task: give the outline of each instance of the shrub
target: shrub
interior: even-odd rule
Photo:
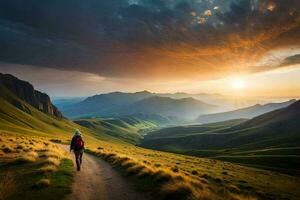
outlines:
[[[141,170],[140,170],[138,174],[136,175],[141,178],[146,177],[153,175],[153,172],[149,169],[145,167]]]
[[[158,163],[155,163],[154,166],[157,167],[161,167],[162,165]]]
[[[60,164],[60,160],[56,158],[52,157],[48,157],[44,162],[46,164],[57,166],[61,165]]]
[[[12,163],[17,164],[29,163],[37,161],[36,160],[36,158],[31,156],[25,155],[23,155],[23,156],[17,159]]]
[[[51,183],[50,179],[46,179],[44,178],[42,179],[41,179],[34,184],[34,188],[39,189],[41,189],[47,187],[51,185]]]
[[[55,172],[58,170],[56,166],[52,165],[46,165],[42,167],[39,169],[39,170],[44,173],[48,173]]]
[[[44,156],[49,157],[60,159],[64,158],[65,156],[65,154],[61,151],[58,149],[54,147],[48,150],[49,151],[44,152]]]
[[[24,149],[24,146],[22,145],[18,145],[17,144],[16,149]]]
[[[173,167],[172,166],[171,170],[176,173],[179,172],[179,168],[178,170],[177,166]]]
[[[227,171],[223,171],[222,174],[224,175],[228,175],[228,172]]]
[[[195,170],[194,169],[191,173],[194,175],[197,175],[199,173]]]
[[[160,182],[166,182],[170,180],[171,180],[172,176],[171,178],[171,175],[166,172],[162,170],[158,170],[157,172],[154,172],[153,176],[155,181]]]
[[[12,153],[14,151],[13,148],[12,148],[9,146],[4,146],[2,149],[3,152],[6,153]]]
[[[132,174],[137,174],[141,172],[141,171],[145,169],[145,167],[141,165],[135,164],[137,165],[130,166],[132,167],[127,168],[127,170],[126,170],[129,175]]]
[[[191,187],[189,184],[182,182],[170,182],[170,183],[163,185],[161,191],[164,198],[165,199],[186,199],[190,194],[191,196],[192,190],[191,192]]]
[[[51,142],[57,143],[61,143],[63,142],[59,139],[50,139]]]

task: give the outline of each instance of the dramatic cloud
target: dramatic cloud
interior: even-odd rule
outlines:
[[[236,72],[255,72],[269,70],[298,62],[299,58],[289,54],[284,62],[273,65],[262,66],[257,64],[272,50],[300,47],[300,0],[213,0],[113,0],[109,1],[95,0],[48,0],[44,1],[28,0],[11,0],[9,1],[0,1],[0,61],[4,62],[42,66],[64,70],[79,71],[93,73],[106,77],[131,78],[162,78],[168,74],[168,78],[183,78],[210,79]]]

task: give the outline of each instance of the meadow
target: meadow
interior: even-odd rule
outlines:
[[[8,199],[7,200],[11,199],[15,200],[20,199],[62,199],[66,194],[70,192],[70,187],[73,180],[73,173],[72,175],[73,164],[68,155],[68,154],[55,144],[50,142],[44,138],[38,137],[19,136],[10,134],[9,135],[1,133],[0,144],[0,200]]]
[[[175,196],[179,199],[285,199],[298,199],[300,196],[298,189],[300,185],[300,180],[296,177],[265,170],[242,166],[228,162],[164,152],[141,148],[131,144],[119,142],[114,142],[86,137],[85,139],[87,146],[86,152],[94,155],[108,162],[127,178],[135,183],[136,189],[145,192],[149,192],[159,199],[169,199]],[[1,137],[1,176],[6,177],[10,176],[11,184],[6,185],[0,194],[4,196],[10,196],[8,199],[18,199],[18,194],[26,192],[25,195],[29,199],[34,196],[45,195],[48,199],[47,194],[54,191],[56,195],[50,198],[51,199],[59,199],[70,192],[70,186],[72,182],[72,163],[65,154],[54,142],[69,144],[69,139],[63,136],[57,135],[57,137],[39,137],[33,136],[27,137],[21,134],[1,132]],[[11,190],[11,197],[7,192]],[[26,180],[17,184],[21,180]]]
[[[138,188],[145,192],[156,188],[154,193],[161,197],[169,199],[175,196],[184,199],[287,199],[296,199],[300,197],[298,189],[300,185],[299,178],[275,172],[242,166],[228,162],[220,161],[212,159],[200,158],[146,149],[130,145],[117,144],[102,142],[92,144],[88,145],[89,151],[106,160],[119,169],[127,176],[133,177],[139,184]]]

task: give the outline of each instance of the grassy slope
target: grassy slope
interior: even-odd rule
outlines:
[[[96,132],[100,132],[127,141],[127,142],[136,144],[143,136],[143,135],[150,130],[156,129],[159,127],[166,126],[170,121],[166,118],[160,116],[152,115],[139,115],[135,116],[126,116],[115,118],[91,118],[76,120],[75,123],[86,127]]]
[[[70,192],[70,186],[73,180],[72,170],[74,166],[72,162],[64,151],[58,147],[41,138],[34,136],[29,137],[1,134],[0,147],[0,199],[14,200],[23,199],[21,200],[39,199],[50,200],[61,199]]]
[[[150,132],[145,136],[145,139],[166,138],[172,138],[190,136],[199,134],[208,133],[220,130],[234,126],[246,121],[246,119],[238,119],[234,120],[231,120],[223,122],[220,122],[208,124],[195,125],[175,126],[169,127]]]
[[[217,124],[196,126],[178,127],[159,130],[151,134],[142,142],[142,146],[150,147],[156,149],[190,155],[211,157],[252,166],[280,171],[292,174],[300,174],[298,167],[300,164],[300,157],[295,150],[300,148],[299,140],[300,138],[298,125],[299,121],[298,115],[299,109],[290,107],[268,113],[231,128],[219,126],[213,127]],[[260,155],[262,151],[265,155]]]
[[[66,119],[57,119],[41,112],[25,102],[19,99],[3,88],[0,88],[1,92],[0,97],[0,131],[6,132],[10,132],[29,135],[50,137],[53,138],[57,137],[62,138],[66,140],[70,138],[76,129],[80,129],[84,133],[84,137],[93,140],[97,139],[109,141],[117,141],[119,140],[104,133],[98,132],[97,134],[90,130]],[[15,107],[16,104],[23,109],[22,110]]]
[[[54,139],[58,139],[67,142],[72,134],[74,129],[79,127],[83,131],[87,146],[87,148],[111,162],[115,165],[119,161],[120,167],[125,170],[128,174],[138,175],[140,181],[142,181],[145,190],[149,191],[156,190],[165,195],[179,194],[185,197],[190,196],[193,198],[198,198],[202,197],[218,199],[246,199],[250,196],[261,197],[265,198],[269,197],[278,198],[293,198],[295,199],[300,197],[298,190],[300,183],[299,179],[289,176],[277,173],[245,167],[225,162],[207,159],[167,153],[145,149],[123,142],[101,132],[95,133],[89,129],[83,128],[78,125],[66,120],[56,120],[44,114],[25,104],[31,114],[26,113],[8,104],[2,98],[1,103],[0,120],[1,138],[4,133],[9,133],[13,135],[20,136],[27,135],[31,137],[36,136],[43,136],[45,140]],[[153,183],[150,188],[145,184],[144,180]],[[52,195],[55,191],[50,190]]]
[[[199,123],[208,123],[224,121],[233,119],[244,118],[250,119],[252,118],[274,110],[286,107],[295,102],[297,101],[295,99],[280,103],[270,103],[263,105],[258,104],[253,106],[248,107],[235,110],[221,113],[210,114],[199,116],[197,120],[195,120]]]

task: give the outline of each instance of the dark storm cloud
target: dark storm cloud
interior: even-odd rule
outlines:
[[[300,54],[296,54],[298,55],[295,55],[285,58],[281,64],[282,66],[293,65],[300,64]]]
[[[11,0],[9,1],[0,1],[0,61],[51,67],[55,68],[90,72],[108,76],[137,76],[158,75],[165,72],[180,76],[182,72],[186,73],[201,74],[216,73],[221,70],[233,70],[227,66],[247,60],[254,61],[273,48],[284,47],[291,45],[300,45],[298,33],[300,20],[300,0],[233,0],[229,1],[217,0],[121,0],[104,1],[100,0],[47,0],[43,1],[35,0]]]

